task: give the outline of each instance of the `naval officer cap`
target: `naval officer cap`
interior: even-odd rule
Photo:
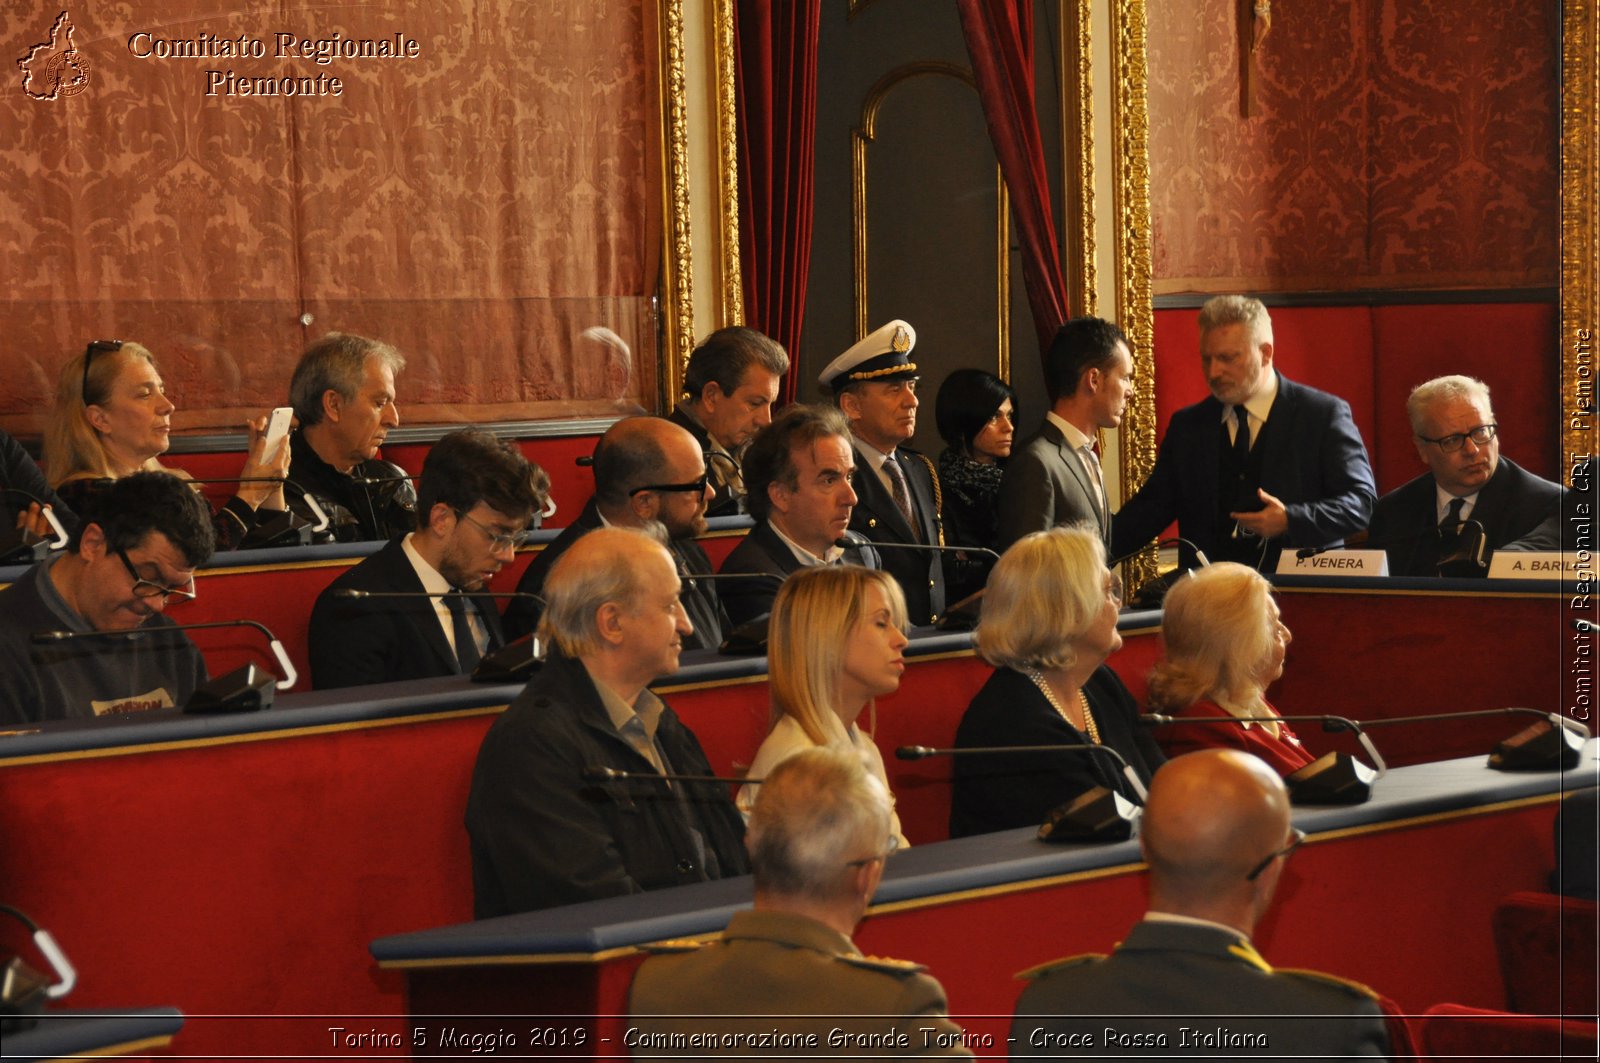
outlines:
[[[907,357],[917,341],[915,331],[909,323],[896,319],[882,326],[849,348],[826,367],[818,377],[822,387],[831,387],[836,394],[854,383],[866,381],[912,379],[918,376],[917,365]]]

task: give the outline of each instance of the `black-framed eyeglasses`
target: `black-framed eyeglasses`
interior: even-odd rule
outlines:
[[[132,591],[135,597],[143,599],[160,598],[164,604],[169,604],[173,601],[188,601],[197,598],[194,576],[189,577],[186,588],[173,588],[141,576],[122,548],[116,546],[113,551],[121,561],[133,581]]]
[[[883,851],[870,856],[847,862],[846,867],[861,867],[876,861],[885,860],[900,847],[900,838],[895,835],[890,835],[887,840],[886,847]]]
[[[113,353],[121,350],[124,344],[122,340],[96,340],[89,343],[86,348],[83,364],[83,370],[80,395],[85,406],[89,405],[88,394],[90,366],[96,353]]]
[[[1254,881],[1276,860],[1281,857],[1287,859],[1304,841],[1306,837],[1306,832],[1298,828],[1291,828],[1291,841],[1284,847],[1271,853],[1252,869],[1246,876],[1246,881]]]
[[[499,552],[509,549],[513,550],[519,546],[526,540],[527,533],[525,529],[514,533],[501,533],[477,520],[464,511],[456,510],[458,517],[474,526],[488,538],[494,551]]]
[[[647,491],[664,493],[669,492],[691,492],[703,494],[709,482],[709,472],[703,472],[699,478],[693,481],[681,483],[644,485],[631,489],[628,493],[630,498]]]
[[[1470,438],[1474,444],[1480,447],[1485,446],[1496,437],[1498,425],[1493,422],[1476,426],[1462,433],[1456,433],[1436,438],[1432,438],[1420,435],[1416,437],[1424,442],[1436,445],[1443,453],[1453,453],[1462,449],[1466,440]]]

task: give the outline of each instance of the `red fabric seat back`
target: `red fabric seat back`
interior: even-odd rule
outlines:
[[[1519,1012],[1554,1015],[1595,1015],[1597,994],[1596,966],[1597,918],[1600,903],[1538,892],[1515,892],[1500,902],[1493,915],[1493,931],[1509,1008]]]

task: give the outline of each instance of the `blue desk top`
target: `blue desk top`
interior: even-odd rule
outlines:
[[[184,1021],[183,1013],[172,1006],[111,1011],[47,1011],[38,1018],[38,1025],[31,1029],[6,1035],[0,1059],[22,1061],[47,1060],[93,1054],[141,1052],[166,1043],[182,1028]]]
[[[752,904],[752,879],[744,877],[613,898],[378,939],[369,950],[381,964],[399,965],[469,963],[481,957],[577,955],[582,957],[657,941],[720,932],[734,911]],[[912,847],[891,857],[873,904],[879,906],[971,890],[1130,865],[1140,862],[1137,842],[1065,845],[1040,842],[1030,828]],[[1295,809],[1294,822],[1311,835],[1549,795],[1597,784],[1600,743],[1589,741],[1579,767],[1568,773],[1503,773],[1490,770],[1482,757],[1410,766],[1392,771],[1375,785],[1372,800],[1358,806]]]

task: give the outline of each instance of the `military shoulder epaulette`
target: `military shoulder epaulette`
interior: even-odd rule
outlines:
[[[862,969],[902,975],[909,975],[924,972],[927,968],[917,962],[876,956],[838,955],[837,959],[852,966]]]
[[[1095,953],[1083,953],[1050,961],[1017,973],[1014,977],[1019,980],[1032,980],[1052,971],[1081,965],[1105,959],[1105,954]]]
[[[1381,999],[1379,994],[1365,984],[1325,972],[1307,969],[1276,968],[1277,973],[1293,976],[1321,984],[1345,990],[1362,999],[1373,1000]]]

